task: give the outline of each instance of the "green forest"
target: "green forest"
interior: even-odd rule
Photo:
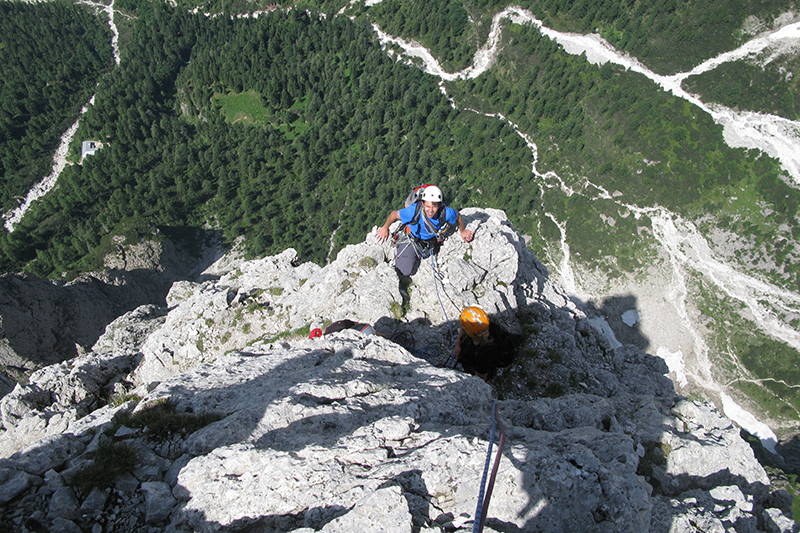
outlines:
[[[476,49],[485,41],[492,15],[506,7],[515,6],[527,9],[552,29],[582,33],[599,33],[616,47],[633,55],[654,71],[664,74],[686,71],[708,58],[734,48],[749,37],[740,31],[748,16],[755,15],[767,21],[791,9],[797,10],[800,6],[797,0],[732,0],[722,1],[684,0],[666,0],[657,2],[641,0],[578,0],[567,2],[560,0],[385,0],[369,11],[379,24],[391,33],[415,39],[424,44],[453,71],[468,66]],[[468,16],[475,24],[467,24]]]
[[[725,63],[713,70],[699,75],[688,77],[683,86],[693,93],[701,95],[704,101],[719,103],[735,109],[773,114],[795,121],[800,120],[800,58],[788,56],[781,60],[772,62],[763,67],[743,61]]]
[[[54,151],[63,132],[75,121],[80,109],[90,98],[101,75],[111,67],[110,33],[107,26],[87,9],[59,2],[31,6],[23,3],[1,2],[0,8],[0,117],[0,208],[4,211],[17,205],[17,197],[24,196],[31,185],[49,174]]]
[[[369,16],[379,22],[382,29],[392,35],[399,35],[412,37],[426,45],[447,71],[458,71],[470,63],[475,52],[485,41],[486,35],[479,35],[476,25],[470,23],[467,10],[458,2],[448,0],[408,1],[398,0],[384,0],[369,10]]]
[[[229,240],[244,234],[250,254],[265,254],[295,246],[305,258],[324,262],[330,236],[336,227],[336,247],[359,240],[401,202],[410,187],[424,181],[441,182],[453,206],[468,202],[473,194],[469,185],[479,181],[492,207],[505,206],[519,195],[503,181],[486,179],[499,174],[511,183],[519,183],[529,175],[529,156],[518,136],[494,121],[453,110],[430,77],[392,61],[382,52],[367,25],[341,17],[329,22],[296,10],[254,20],[208,19],[154,4],[142,4],[122,63],[101,85],[95,104],[82,120],[76,139],[100,139],[106,147],[81,165],[66,168],[56,189],[31,211],[13,233],[2,235],[0,270],[24,269],[43,276],[97,267],[106,235],[149,233],[153,226],[199,226],[207,222],[223,230]],[[534,187],[527,194],[533,199],[539,194]]]
[[[359,239],[414,182],[446,179],[454,202],[504,207],[522,229],[556,239],[556,230],[537,206],[552,201],[562,204],[555,212],[609,211],[614,203],[555,198],[531,186],[519,198],[508,192],[530,181],[525,168],[529,153],[517,135],[501,123],[453,109],[428,76],[392,61],[377,47],[366,18],[327,20],[295,10],[256,19],[207,18],[137,0],[128,0],[120,5],[137,16],[123,28],[123,64],[99,84],[96,104],[84,117],[72,151],[82,138],[100,139],[107,147],[82,165],[67,168],[60,181],[60,192],[34,209],[15,233],[0,239],[3,269],[26,269],[45,276],[92,266],[102,252],[100,234],[151,231],[151,226],[215,225],[230,238],[243,234],[253,255],[294,245],[308,258],[325,259],[324,237],[338,227],[336,247]],[[541,142],[540,165],[568,176],[586,175],[640,205],[661,205],[692,220],[713,213],[722,227],[763,245],[783,270],[783,282],[800,283],[797,267],[777,233],[797,241],[797,195],[782,182],[776,162],[725,146],[718,127],[689,104],[663,93],[642,77],[608,65],[599,68],[566,53],[530,26],[508,25],[496,67],[474,80],[449,84],[458,105],[502,112]],[[648,262],[647,237],[639,237],[641,225],[629,220],[610,232],[593,218],[566,216],[575,247],[583,261],[630,272]],[[426,32],[444,37],[448,30],[475,31],[460,3],[438,1],[396,10],[395,25],[407,24],[428,12]],[[3,161],[21,165],[13,146],[37,146],[45,164],[48,159],[44,133],[28,144],[18,130],[10,131]],[[30,14],[39,8],[24,7],[25,16],[14,19],[19,28],[61,17],[60,9],[87,17],[75,8],[55,5],[38,18]],[[387,18],[394,0],[386,0],[369,14]],[[743,217],[741,211],[759,204],[776,213],[767,217],[754,208]],[[465,4],[469,9],[497,9],[497,2]],[[50,108],[74,117],[74,107],[52,103]],[[25,84],[23,72],[9,72],[9,83]],[[498,139],[501,149],[486,150],[486,139]],[[89,42],[102,49],[97,40],[108,35],[100,29]],[[7,172],[4,186],[10,187],[16,175]],[[20,119],[6,122],[20,129]]]
[[[44,276],[96,267],[104,249],[100,236],[112,233],[151,233],[153,226],[215,226],[230,239],[243,234],[251,254],[269,253],[294,245],[306,257],[322,262],[327,254],[326,237],[337,227],[335,247],[359,240],[416,182],[442,181],[454,205],[483,205],[505,209],[521,230],[555,241],[560,237],[542,207],[553,205],[566,221],[573,247],[583,262],[615,272],[634,271],[648,265],[651,240],[642,230],[648,221],[627,218],[612,230],[596,221],[618,210],[614,202],[562,196],[530,185],[529,152],[520,138],[501,122],[451,108],[431,77],[389,59],[378,47],[366,17],[329,19],[292,9],[256,19],[206,18],[141,0],[125,0],[120,7],[137,16],[122,27],[123,61],[97,88],[97,102],[84,117],[72,148],[74,153],[81,139],[100,139],[107,147],[80,166],[67,167],[59,182],[59,192],[41,201],[14,233],[0,238],[0,266],[5,270],[25,269]],[[664,93],[644,78],[608,65],[599,68],[565,52],[530,26],[509,25],[504,32],[502,51],[494,68],[476,79],[448,84],[458,106],[502,112],[540,142],[540,166],[579,182],[583,174],[640,206],[663,206],[692,220],[712,213],[720,226],[763,246],[782,269],[780,283],[800,283],[798,267],[777,235],[800,240],[796,219],[798,196],[786,186],[775,161],[725,146],[718,127],[689,104]],[[461,3],[427,2],[432,32],[443,36],[449,28],[473,31]],[[496,2],[464,4],[469,9],[497,9]],[[369,12],[381,18],[393,0],[387,0]],[[4,150],[4,161],[19,161],[12,149]],[[34,26],[37,18],[29,15],[16,21]],[[406,23],[427,8],[406,12]],[[775,212],[767,218],[757,204]],[[745,253],[742,264],[755,263]],[[531,245],[543,253],[542,242]]]

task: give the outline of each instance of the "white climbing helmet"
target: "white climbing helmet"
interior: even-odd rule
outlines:
[[[421,201],[442,202],[443,197],[441,189],[434,185],[428,185],[423,191],[421,197]]]

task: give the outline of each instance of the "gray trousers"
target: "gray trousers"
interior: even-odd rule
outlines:
[[[438,251],[438,245],[428,245],[417,243],[407,235],[402,235],[397,243],[395,250],[395,268],[401,275],[410,277],[416,273],[419,267],[422,258],[426,258]]]

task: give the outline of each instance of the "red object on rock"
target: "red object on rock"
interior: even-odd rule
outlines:
[[[323,332],[320,328],[316,328],[310,331],[309,338],[311,339],[318,338],[323,336]]]

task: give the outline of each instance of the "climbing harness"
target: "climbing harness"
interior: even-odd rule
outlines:
[[[497,401],[496,398],[493,402],[492,412],[493,411],[490,429],[488,448],[479,490],[472,533],[481,533],[483,530],[494,485],[506,437],[505,428],[498,419],[497,412]],[[497,451],[493,467],[487,483],[487,477],[496,432],[499,426],[500,435]]]

